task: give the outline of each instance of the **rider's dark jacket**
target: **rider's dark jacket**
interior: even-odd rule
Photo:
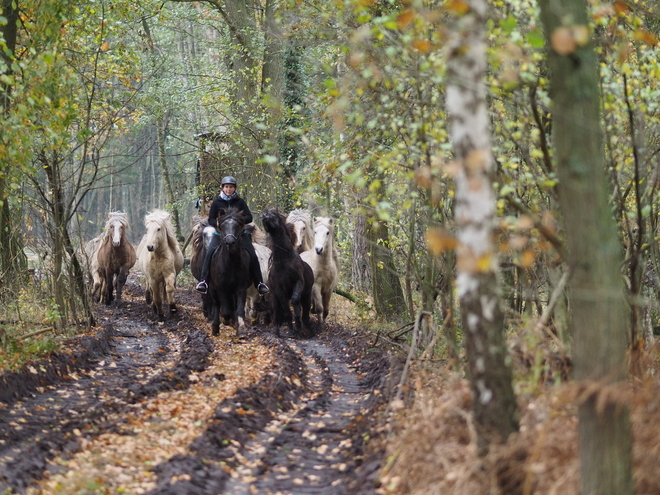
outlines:
[[[212,226],[217,228],[217,220],[220,209],[227,209],[231,207],[242,211],[246,224],[253,221],[253,217],[247,204],[241,197],[237,194],[229,200],[225,200],[218,196],[213,202],[209,210],[208,222]]]

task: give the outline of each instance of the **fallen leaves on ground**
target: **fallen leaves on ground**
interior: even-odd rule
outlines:
[[[225,398],[231,396],[239,389],[257,382],[274,361],[270,349],[256,342],[250,342],[238,344],[233,340],[233,329],[222,327],[220,336],[215,340],[216,347],[209,360],[210,364],[203,372],[193,373],[189,376],[191,383],[190,388],[162,393],[135,404],[132,413],[116,417],[119,432],[105,433],[91,439],[82,437],[80,450],[69,458],[60,457],[53,460],[49,472],[37,488],[27,490],[28,495],[59,493],[73,494],[92,493],[122,493],[143,494],[156,487],[156,475],[151,471],[155,466],[177,454],[184,455],[188,453],[188,446],[206,429],[216,407]],[[200,325],[209,325],[200,321]]]

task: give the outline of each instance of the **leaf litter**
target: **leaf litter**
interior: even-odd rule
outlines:
[[[63,369],[35,375],[37,382],[29,388],[17,389],[0,406],[0,452],[0,489],[12,493],[42,494],[123,493],[220,493],[233,486],[248,493],[304,493],[323,485],[332,493],[360,493],[349,487],[366,486],[371,494],[380,450],[367,450],[368,431],[374,425],[362,417],[373,417],[385,405],[384,396],[372,393],[375,387],[383,388],[389,368],[388,358],[374,354],[365,359],[362,351],[370,346],[352,330],[331,323],[316,340],[275,339],[269,329],[254,327],[247,342],[236,342],[233,330],[223,326],[219,337],[210,339],[210,327],[201,314],[198,295],[193,290],[181,291],[180,313],[159,324],[144,303],[141,288],[129,280],[123,302],[103,311],[104,326],[98,331],[109,344],[91,352],[75,367],[70,360]],[[22,424],[32,432],[18,432]],[[343,315],[338,311],[334,319],[341,322]],[[33,363],[35,371],[43,364]]]

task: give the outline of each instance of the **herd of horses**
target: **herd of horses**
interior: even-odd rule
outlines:
[[[217,221],[217,229],[209,225],[206,218],[194,217],[190,269],[195,279],[200,280],[202,264],[212,236],[219,235],[221,239],[220,247],[212,255],[207,282],[210,290],[202,296],[202,311],[211,324],[213,335],[218,335],[221,322],[235,328],[237,337],[245,338],[249,321],[262,317],[265,324],[272,324],[276,335],[280,336],[280,327],[286,325],[292,331],[304,337],[312,337],[315,331],[309,315],[316,314],[320,325],[328,318],[331,297],[339,278],[338,254],[334,244],[334,223],[331,217],[313,217],[308,210],[295,209],[286,216],[277,209],[264,210],[260,216],[263,229],[254,224],[246,224],[241,212],[231,208],[220,212]],[[169,212],[155,209],[144,217],[145,232],[136,250],[125,235],[129,227],[126,212],[110,212],[102,234],[86,243],[85,252],[88,262],[92,298],[109,306],[115,300],[119,301],[130,270],[135,266],[144,276],[146,304],[151,305],[160,322],[165,320],[163,305],[167,302],[170,314],[177,311],[175,297],[176,279],[184,265],[184,257],[175,236]],[[271,289],[264,297],[258,293],[251,278],[249,267],[250,258],[246,250],[241,247],[240,237],[245,232],[249,232],[258,257],[263,279]]]

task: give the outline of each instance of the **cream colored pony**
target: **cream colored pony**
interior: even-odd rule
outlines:
[[[314,247],[301,253],[301,258],[310,265],[314,274],[314,284],[312,294],[312,313],[318,314],[319,323],[323,324],[328,315],[331,296],[339,280],[339,267],[338,254],[334,246],[334,223],[332,218],[326,217],[314,217]]]
[[[174,296],[177,275],[183,269],[184,257],[174,234],[174,230],[170,220],[170,213],[162,210],[154,210],[146,215],[144,221],[147,232],[143,237],[137,249],[138,265],[146,279],[145,297],[147,304],[152,306],[160,321],[164,321],[164,315],[162,307],[163,300],[166,299],[171,313],[177,312]]]
[[[287,216],[286,222],[294,225],[294,229],[296,236],[296,241],[294,248],[299,254],[310,249],[314,246],[314,237],[311,214],[308,210],[300,209],[294,209]]]

